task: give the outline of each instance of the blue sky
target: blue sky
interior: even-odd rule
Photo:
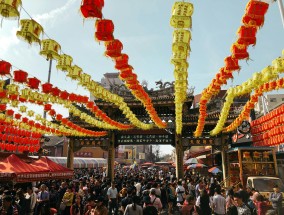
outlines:
[[[103,9],[104,18],[111,19],[115,26],[114,36],[122,42],[124,46],[123,52],[129,55],[129,62],[134,68],[140,82],[145,79],[151,87],[155,88],[155,81],[162,79],[164,81],[173,81],[173,67],[170,63],[173,28],[169,24],[172,6],[175,1],[153,0],[144,1],[132,0],[105,0],[105,5]],[[247,1],[231,0],[202,0],[200,1],[191,1],[194,5],[192,30],[191,51],[189,58],[188,80],[189,86],[195,86],[195,94],[200,93],[209,83],[223,64],[223,59],[230,55],[230,47],[237,37],[236,32],[240,25]],[[111,59],[104,57],[104,45],[94,41],[94,20],[83,20],[79,9],[81,1],[77,0],[51,0],[47,1],[41,0],[23,1],[23,7],[32,17],[42,25],[47,35],[61,44],[63,52],[72,56],[74,60],[73,63],[83,68],[84,72],[90,74],[95,81],[100,81],[104,73],[111,72],[117,72]],[[265,67],[270,65],[272,60],[279,56],[284,48],[284,31],[277,3],[272,3],[266,15],[264,26],[258,31],[256,47],[249,47],[250,60],[239,62],[242,68],[239,73],[234,73],[234,80],[228,81],[228,85],[223,87],[223,89],[239,84],[247,79],[255,72],[261,71]],[[43,82],[47,80],[48,62],[39,55],[39,46],[30,45],[18,39],[15,34],[19,27],[17,21],[4,19],[0,31],[0,58],[10,62],[15,66],[26,71],[30,74],[40,78]],[[77,85],[77,83],[65,77],[64,73],[56,70],[54,61],[52,71],[51,83],[59,88],[89,96],[89,93]],[[22,10],[20,18],[28,18],[27,14]],[[48,38],[44,34],[44,39]]]

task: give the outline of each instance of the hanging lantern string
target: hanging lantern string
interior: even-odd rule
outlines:
[[[100,116],[103,116],[103,118],[101,117],[97,117],[104,121],[104,123],[106,123],[110,125],[112,125],[108,123],[112,123],[115,127],[111,127],[113,128],[128,129],[132,128],[134,126],[123,124],[122,124],[109,118],[103,111],[101,111],[93,102],[89,108],[88,107],[90,105],[87,105],[86,104],[90,102],[89,100],[84,102],[79,102],[77,103],[85,104],[86,106],[86,107],[92,111],[96,116],[98,112],[99,114],[100,112]],[[94,110],[93,112],[93,108],[96,107],[97,107],[95,112]],[[20,70],[20,69],[16,67],[11,64],[14,67]],[[62,100],[67,101],[69,100],[62,99],[61,97]],[[58,89],[60,92],[64,92],[62,91]],[[67,94],[71,95],[70,93]],[[37,79],[36,76],[35,78]],[[76,95],[75,93],[74,95]]]
[[[109,102],[113,103],[118,106],[121,110],[126,109],[127,111],[127,113],[125,115],[133,125],[142,129],[150,129],[154,126],[151,124],[146,124],[140,121],[136,116],[130,109],[126,103],[123,100],[124,99],[120,97],[115,94],[110,93],[110,92],[103,88],[103,89],[108,95],[113,97],[115,95],[120,98],[117,98],[123,101],[121,102],[119,105],[111,99],[108,97],[103,98],[99,97],[102,99]],[[96,91],[87,85],[85,83],[85,89],[86,89],[91,93],[93,93],[96,97]],[[23,9],[28,15],[32,20],[33,20],[32,16],[26,11],[28,10]],[[98,85],[95,81],[91,80],[89,81],[94,83],[91,84],[95,84]],[[50,38],[46,33],[44,30],[43,33],[44,34],[50,39]],[[127,107],[122,109],[122,104]],[[60,49],[64,56],[65,55],[61,48]],[[71,62],[72,64],[73,59],[71,58],[72,59]],[[80,74],[83,75],[88,75],[86,74]],[[30,43],[31,43],[31,41],[27,41]],[[76,79],[75,79],[75,80],[79,81]],[[62,56],[61,54],[60,56]],[[73,77],[72,79],[74,79]],[[37,41],[38,43],[38,40]]]

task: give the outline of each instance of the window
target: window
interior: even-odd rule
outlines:
[[[270,102],[277,102],[276,98],[270,98]]]
[[[282,101],[284,101],[284,98],[282,98]]]

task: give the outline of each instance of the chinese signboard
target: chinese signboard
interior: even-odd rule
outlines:
[[[182,139],[183,148],[184,147],[194,146],[207,145],[219,145],[221,144],[220,140],[221,142],[220,138],[186,138]]]
[[[91,152],[75,152],[74,155],[74,157],[85,157],[92,158],[93,157],[93,153]]]
[[[152,144],[156,144],[154,145],[161,144],[174,144],[174,135],[168,134],[151,134],[147,135],[143,134],[118,134],[116,137],[116,145],[133,145]]]

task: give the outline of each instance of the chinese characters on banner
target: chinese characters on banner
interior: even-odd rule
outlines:
[[[174,135],[168,134],[153,134],[149,135],[139,134],[120,134],[116,136],[116,144],[119,145],[132,145],[151,144],[173,144],[174,142]]]
[[[93,153],[91,152],[74,152],[74,157],[85,157],[92,158],[93,157]]]

